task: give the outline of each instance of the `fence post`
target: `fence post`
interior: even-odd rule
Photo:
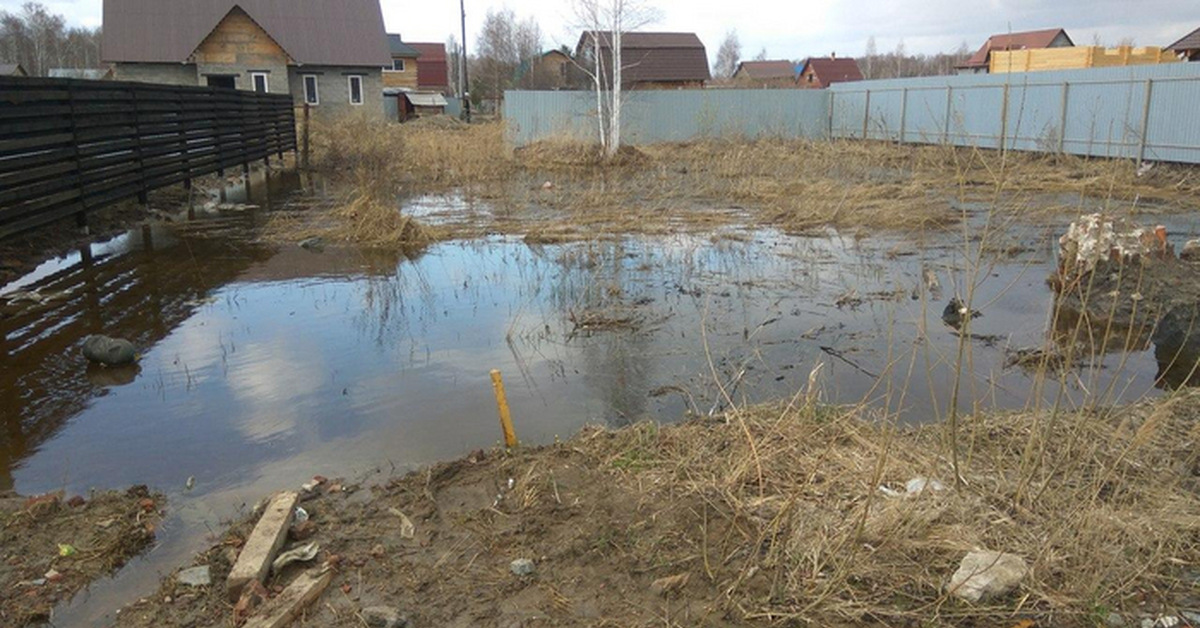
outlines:
[[[870,110],[871,92],[868,88],[866,92],[864,109],[862,139],[867,141],[868,137]]]
[[[83,180],[83,169],[80,155],[78,134],[75,91],[73,82],[67,81],[67,90],[71,123],[70,127],[72,138],[71,145],[78,191],[80,211],[75,215],[77,225],[86,228],[88,224],[86,195]]]
[[[1060,135],[1058,145],[1058,152],[1060,155],[1065,153],[1065,140],[1068,118],[1068,111],[1069,93],[1070,85],[1069,81],[1064,81],[1063,87],[1062,100],[1060,123]]]
[[[1006,140],[1008,120],[1008,110],[1010,91],[1010,86],[1007,82],[1003,87],[1003,92],[1001,118],[1001,124],[999,144],[999,150],[1003,153],[1006,147]]]
[[[900,120],[899,143],[904,145],[905,141],[906,123],[908,94],[909,90],[906,86],[902,91],[901,115]]]
[[[1150,113],[1152,101],[1153,85],[1153,79],[1147,79],[1145,89],[1145,97],[1139,149],[1137,163],[1139,167],[1143,164],[1145,157],[1150,118]]]
[[[306,101],[304,104],[303,114],[302,163],[305,170],[309,170],[310,148],[310,104]]]
[[[214,147],[216,155],[217,173],[223,180],[225,175],[224,164],[225,156],[222,148],[221,135],[221,130],[219,123],[221,116],[217,99],[219,93],[216,87],[210,87],[208,90],[209,100],[211,107],[211,113],[214,126]],[[224,180],[220,185],[221,194],[224,196]]]
[[[828,134],[827,139],[831,141],[834,139],[834,133],[833,129],[834,121],[834,109],[836,93],[830,89],[829,94],[830,98],[828,103],[827,122]]]
[[[953,87],[948,85],[944,120],[943,141],[944,144],[950,144],[950,134],[953,99]]]
[[[138,200],[143,206],[148,205],[148,192],[142,141],[142,123],[140,117],[137,92],[137,88],[132,87],[128,90],[132,99],[134,119],[135,147],[139,171],[138,175],[139,179],[139,187]]]

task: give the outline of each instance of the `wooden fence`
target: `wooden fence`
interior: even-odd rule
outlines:
[[[240,166],[247,171],[251,162],[297,149],[295,118],[291,96],[202,87],[188,87],[101,81],[0,77],[0,238],[73,215],[83,222],[87,212],[133,197],[145,202],[148,191],[178,183],[190,186],[192,178]]]

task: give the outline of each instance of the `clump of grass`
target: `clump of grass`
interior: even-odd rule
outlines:
[[[653,562],[680,561],[726,594],[713,603],[744,620],[835,625],[919,623],[923,625],[1008,625],[1025,616],[1054,625],[1094,625],[1096,609],[1165,610],[1190,588],[1181,569],[1200,563],[1200,500],[1196,478],[1197,394],[1192,394],[1121,410],[1054,417],[1039,413],[973,417],[960,435],[969,450],[961,471],[964,483],[956,488],[950,461],[943,455],[944,425],[897,427],[857,407],[836,409],[803,402],[738,410],[718,420],[697,421],[666,429],[647,424],[624,430],[581,435],[574,444],[611,470],[615,482],[661,512],[689,512],[687,526],[646,526],[638,549]],[[948,597],[944,586],[965,553],[976,547],[1014,553],[1027,559],[1032,571],[1016,595],[973,607]],[[946,488],[908,497],[887,497],[879,486],[898,488],[917,476],[941,480]]]

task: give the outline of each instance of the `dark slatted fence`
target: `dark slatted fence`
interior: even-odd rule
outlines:
[[[223,89],[101,81],[0,77],[0,237],[74,215],[82,220],[88,212],[132,197],[144,201],[149,191],[229,169],[297,149],[293,104],[290,96]]]

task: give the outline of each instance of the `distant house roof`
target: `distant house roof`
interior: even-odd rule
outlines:
[[[995,35],[991,36],[980,49],[959,67],[964,68],[985,68],[989,66],[990,55],[992,51],[1005,51],[1048,48],[1060,35],[1064,36],[1071,45],[1073,44],[1063,28],[1041,30]]]
[[[418,52],[418,87],[423,88],[445,88],[449,86],[447,59],[447,52],[443,43],[428,43],[408,42],[408,45]]]
[[[800,66],[799,74],[804,75],[811,69],[820,87],[827,87],[832,84],[836,83],[858,81],[865,80],[855,58],[842,58],[820,57],[806,59]]]
[[[746,78],[758,80],[789,79],[794,79],[797,73],[796,66],[792,61],[784,60],[768,60],[764,61],[746,61],[739,63],[733,78]]]
[[[89,69],[67,68],[55,68],[49,70],[49,78],[64,78],[94,80],[103,80],[111,77],[112,69]]]
[[[1200,28],[1198,28],[1174,43],[1166,47],[1169,50],[1176,52],[1182,52],[1200,49]]]
[[[299,2],[292,0],[103,0],[102,59],[109,62],[181,63],[186,61],[220,22],[236,7],[244,11],[278,43],[296,63],[315,65],[384,66],[391,62],[379,0],[310,0]]]
[[[391,55],[394,57],[411,58],[417,58],[420,54],[417,50],[403,41],[400,34],[388,34],[387,37]]]
[[[655,82],[702,82],[711,79],[705,46],[695,33],[643,32],[622,32],[621,41],[624,83]],[[593,36],[599,40],[601,48],[611,49],[612,32],[608,31],[584,31],[576,47],[577,53],[589,46]]]
[[[0,64],[0,76],[27,76],[27,73],[20,64]]]

